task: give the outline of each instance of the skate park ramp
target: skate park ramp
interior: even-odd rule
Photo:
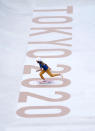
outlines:
[[[8,0],[0,0],[0,68],[0,123],[0,131],[18,131],[22,130],[24,131],[28,130],[39,131],[53,131],[51,130],[60,131],[84,131],[95,130],[95,59],[95,36],[94,38],[95,31],[94,27],[95,25],[95,1],[93,0],[64,0],[66,1],[61,0],[57,1],[57,0],[15,0],[16,1]],[[40,57],[44,62],[48,64],[51,68],[52,73],[61,73],[63,76],[51,77],[46,74],[43,75],[47,80],[51,81],[50,83],[40,84],[41,78],[40,80],[39,72],[35,72],[39,67],[36,62],[36,57]]]

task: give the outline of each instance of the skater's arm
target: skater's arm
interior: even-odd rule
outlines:
[[[42,71],[42,68],[41,68],[37,70],[35,71],[37,72]]]
[[[49,70],[51,70],[50,66],[49,68],[48,66]]]
[[[41,71],[42,70],[42,66],[40,61],[39,63],[40,69],[36,70],[36,72]]]
[[[51,68],[47,65],[49,70],[51,70]]]

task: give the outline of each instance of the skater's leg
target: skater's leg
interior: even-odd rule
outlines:
[[[59,73],[54,73],[54,74],[48,69],[46,72],[49,76],[53,77],[58,76],[61,74]]]
[[[44,78],[43,75],[45,72],[43,69],[40,73],[40,77],[44,80],[46,79]]]

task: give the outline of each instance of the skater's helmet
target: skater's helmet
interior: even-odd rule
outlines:
[[[40,62],[42,60],[40,59],[42,58],[38,57],[37,56],[36,61]]]

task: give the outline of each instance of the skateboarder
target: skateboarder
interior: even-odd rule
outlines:
[[[40,67],[40,69],[36,71],[40,71],[40,74],[41,80],[42,78],[44,83],[46,81],[44,77],[43,76],[44,73],[46,73],[50,76],[53,77],[62,75],[59,73],[54,73],[54,75],[51,71],[51,68],[41,60],[42,59],[38,57],[36,60],[37,64],[38,63]]]

